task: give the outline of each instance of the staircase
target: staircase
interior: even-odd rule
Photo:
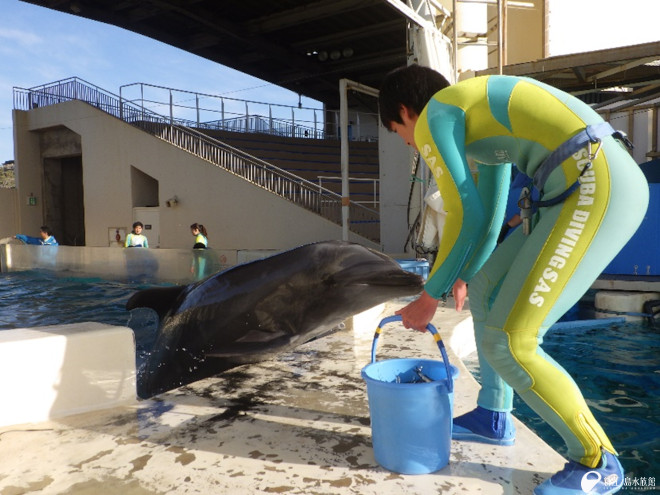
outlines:
[[[340,141],[336,139],[316,139],[297,137],[285,137],[271,133],[239,132],[201,128],[201,132],[260,159],[338,194],[342,192],[342,182],[340,173],[341,153]],[[354,141],[349,141],[350,168],[349,187],[351,201],[379,211],[379,175],[378,142]]]
[[[82,101],[102,111],[246,180],[320,216],[341,226],[342,197],[337,193],[260,159],[174,119],[160,115],[132,102],[128,102],[109,92],[76,77],[73,77],[30,89],[14,88],[14,109],[27,111],[40,107],[76,100]],[[380,242],[380,221],[379,212],[352,201],[349,204],[349,229],[355,233],[375,242]]]

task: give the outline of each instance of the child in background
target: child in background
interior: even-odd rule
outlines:
[[[208,248],[208,236],[207,232],[205,228],[202,224],[194,223],[190,227],[192,235],[195,237],[195,243],[192,249],[204,249]]]
[[[148,248],[148,240],[146,236],[142,234],[144,226],[139,220],[132,225],[133,229],[131,233],[127,235],[125,243],[125,247],[141,247]]]

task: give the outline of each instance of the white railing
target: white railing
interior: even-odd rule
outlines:
[[[28,89],[14,87],[14,109],[27,110],[74,100],[83,101],[103,111],[245,179],[323,217],[341,225],[342,199],[340,195],[278,167],[272,165],[188,126],[189,122],[183,122],[162,116],[132,102],[123,101],[117,96],[78,78],[75,77]],[[349,208],[350,230],[377,242],[380,237],[379,212],[351,201]]]
[[[124,102],[130,102],[160,115],[167,115],[170,119],[185,122],[187,126],[206,129],[225,130],[236,132],[261,133],[287,137],[319,139],[338,139],[339,110],[333,110],[325,108],[303,106],[301,99],[296,106],[241,99],[220,95],[203,93],[139,82],[122,85],[119,90],[120,100]],[[350,139],[361,141],[376,141],[378,132],[378,116],[370,113],[351,111],[349,117],[350,122],[349,129]]]
[[[218,130],[223,130],[235,132],[260,133],[286,137],[320,139],[324,139],[326,135],[323,131],[314,127],[309,127],[299,124],[295,124],[288,120],[279,120],[272,117],[266,118],[259,115],[247,115],[221,120],[200,123],[196,126],[201,129]]]

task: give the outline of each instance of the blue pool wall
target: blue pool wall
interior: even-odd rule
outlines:
[[[602,273],[610,275],[630,275],[653,276],[660,275],[660,249],[658,248],[660,239],[660,160],[653,160],[640,165],[649,182],[650,197],[648,210],[641,225],[635,234],[619,254]]]

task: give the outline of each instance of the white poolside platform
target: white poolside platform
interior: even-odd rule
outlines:
[[[240,368],[149,400],[45,421],[0,427],[0,495],[41,494],[73,495],[250,494],[519,494],[530,495],[534,487],[563,466],[565,460],[518,421],[516,446],[504,447],[453,441],[449,465],[436,473],[424,475],[403,475],[390,472],[377,465],[373,455],[366,386],[359,372],[368,363],[375,324],[406,302],[397,300],[356,321],[352,327],[304,345],[273,360]],[[478,386],[456,355],[471,351],[471,333],[468,310],[457,314],[451,307],[440,308],[433,322],[449,346],[452,363],[461,369],[455,385],[455,415],[474,408]],[[409,357],[439,358],[438,348],[430,335],[407,331],[397,323],[386,326],[379,340],[378,359]]]

